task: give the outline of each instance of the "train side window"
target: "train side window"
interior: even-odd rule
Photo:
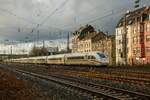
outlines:
[[[102,58],[106,58],[106,56],[105,55],[101,53],[96,53]]]
[[[88,59],[97,59],[93,56],[88,56]]]
[[[38,59],[41,61],[45,61],[45,59]]]
[[[95,59],[95,57],[93,56],[91,56],[91,59]]]
[[[78,56],[76,57],[68,57],[67,59],[71,60],[74,59],[84,59],[84,56]]]
[[[61,60],[61,58],[50,58],[47,60]]]

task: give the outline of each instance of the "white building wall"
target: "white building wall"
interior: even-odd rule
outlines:
[[[123,53],[123,40],[124,36],[123,38],[124,31],[124,27],[119,27],[121,28],[116,28],[116,64],[124,64],[125,59],[122,57],[121,58],[121,53]]]
[[[127,56],[128,64],[130,64],[132,55],[132,36],[133,28],[130,24],[130,26],[127,26],[127,49],[128,53],[127,51]]]

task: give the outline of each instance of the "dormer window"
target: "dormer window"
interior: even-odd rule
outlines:
[[[122,23],[119,23],[119,27],[123,26],[122,25]]]
[[[143,14],[142,18],[143,16],[143,21],[148,20],[149,20],[149,14]]]
[[[133,21],[132,19],[128,21],[128,25],[130,25],[134,22]]]

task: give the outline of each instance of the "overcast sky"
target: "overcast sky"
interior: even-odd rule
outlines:
[[[106,32],[107,30],[110,34],[114,33],[114,29],[122,14],[126,12],[128,10],[133,10],[134,6],[133,1],[135,0],[0,0],[0,40],[20,40],[29,39],[33,40],[38,38],[41,39],[48,39],[65,38],[67,32],[72,32],[79,28],[81,26],[85,26],[83,25],[89,24],[93,25],[96,29],[97,30],[99,29]],[[150,0],[141,0],[141,7],[144,5],[150,5]],[[38,33],[38,29],[39,31],[39,35],[37,35]]]

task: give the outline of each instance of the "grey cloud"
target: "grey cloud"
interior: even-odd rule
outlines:
[[[80,26],[81,25],[92,24],[97,30],[100,29],[104,31],[109,31],[110,34],[114,33],[114,29],[117,23],[121,16],[121,14],[127,10],[133,10],[133,0],[69,0],[67,4],[56,12],[56,13],[49,17],[49,18],[45,23],[32,33],[31,32],[34,28],[35,27],[40,23],[58,7],[66,0],[0,0],[0,8],[7,9],[5,10],[11,11],[10,12],[5,12],[0,9],[0,35],[1,33],[0,39],[10,39],[19,40],[23,39],[28,36],[31,40],[37,37],[37,30],[41,31],[40,32],[40,39],[48,39],[65,38],[68,32],[73,31],[79,28]],[[144,1],[140,4],[143,5],[150,5],[150,4],[149,0],[142,0]],[[106,16],[108,17],[100,18],[110,13],[111,13],[114,12],[111,16]],[[22,31],[18,33],[18,28],[22,29]],[[10,14],[10,13],[11,12],[16,15],[18,16],[15,16]],[[115,13],[116,12],[117,12],[120,11],[119,13]],[[60,35],[60,31],[62,31],[61,33]]]

